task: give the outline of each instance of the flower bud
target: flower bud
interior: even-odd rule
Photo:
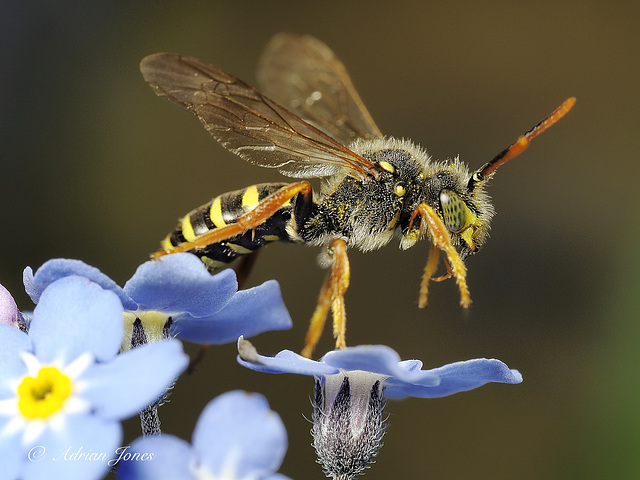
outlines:
[[[381,446],[384,433],[382,387],[382,381],[385,377],[375,373],[360,371],[349,371],[316,379],[313,403],[314,407],[312,428],[313,444],[318,456],[318,462],[322,465],[326,475],[336,480],[344,480],[351,479],[360,474],[373,462]]]

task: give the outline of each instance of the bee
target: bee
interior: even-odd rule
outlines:
[[[302,354],[310,357],[319,339],[330,310],[333,315],[333,330],[337,348],[346,347],[346,316],[344,296],[351,280],[347,250],[354,247],[364,252],[379,249],[398,236],[401,249],[407,249],[425,237],[432,243],[419,291],[419,307],[426,307],[429,281],[454,277],[460,293],[460,305],[466,309],[471,303],[464,260],[479,250],[487,239],[494,210],[484,187],[499,167],[526,149],[532,139],[563,117],[576,102],[573,97],[490,161],[472,173],[460,160],[435,161],[420,147],[410,141],[383,136],[358,95],[343,64],[326,45],[313,37],[282,33],[275,36],[267,46],[258,66],[258,78],[263,86],[263,94],[237,78],[197,59],[177,54],[159,53],[142,59],[140,70],[157,95],[166,97],[196,115],[210,134],[228,150],[259,166],[277,169],[281,174],[302,180],[292,183],[263,183],[221,195],[183,217],[174,231],[166,237],[155,257],[183,251],[195,253],[212,271],[250,253],[271,242],[282,241],[322,247],[321,262],[329,270],[312,317]],[[447,273],[434,279],[440,251],[446,255]],[[307,179],[320,178],[320,188],[314,190]]]

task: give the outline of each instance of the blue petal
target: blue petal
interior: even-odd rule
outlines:
[[[414,362],[407,363],[401,362],[398,354],[390,347],[383,345],[361,345],[332,351],[327,353],[322,360],[326,364],[342,370],[361,370],[384,375],[400,381],[415,383],[426,386],[434,386],[440,383],[440,377],[431,371],[416,371],[415,368],[418,364]]]
[[[250,361],[238,356],[237,360],[239,364],[245,367],[259,372],[272,373],[290,373],[314,376],[330,375],[339,373],[339,369],[325,364],[321,362],[311,360],[301,356],[289,350],[283,350],[273,357],[269,357],[257,354],[256,355],[255,361]]]
[[[279,416],[270,410],[267,401],[262,395],[236,391],[232,391],[221,395],[209,403],[202,412],[194,431],[192,443],[196,455],[200,463],[210,474],[212,478],[221,478],[223,473],[231,474],[233,478],[260,478],[264,475],[276,471],[282,463],[287,446],[286,430]]]
[[[425,398],[441,397],[476,388],[490,382],[508,383],[515,384],[522,382],[522,375],[516,370],[511,370],[503,362],[493,359],[476,359],[467,361],[453,363],[428,371],[439,376],[441,380],[439,385],[433,387],[406,382],[398,379],[390,378],[385,382],[385,397],[399,399],[411,396]]]
[[[421,369],[423,364],[422,361],[413,359],[415,360],[409,360],[401,361],[399,364],[402,368],[409,372],[422,370]]]
[[[292,325],[291,319],[282,299],[278,283],[274,280],[270,280],[259,286],[246,290],[238,291],[221,311],[212,316],[195,319],[184,317],[174,323],[173,333],[183,340],[199,343],[216,344],[222,344],[236,341],[239,336],[250,337],[266,331],[290,329]]]
[[[190,468],[193,464],[191,447],[189,443],[172,435],[164,434],[160,436],[149,436],[135,440],[117,463],[118,480],[196,480]],[[126,454],[138,454],[138,456],[127,457]]]
[[[205,266],[195,255],[188,253],[177,253],[164,256],[157,260],[147,262],[141,265],[133,276],[124,286],[125,291],[139,306],[143,310],[154,310],[169,313],[187,312],[194,317],[201,317],[211,315],[222,309],[237,290],[237,281],[233,270],[226,270],[214,275],[209,274]]]
[[[147,406],[162,396],[188,364],[188,356],[183,352],[181,343],[177,340],[168,340],[148,344],[135,348],[117,356],[114,360],[108,363],[94,366],[81,378],[89,383],[87,391],[82,392],[82,396],[88,399],[95,409],[96,414],[106,418],[119,419],[127,418],[140,412]]]
[[[122,436],[122,426],[117,422],[107,422],[91,416],[80,415],[76,416],[66,415],[63,428],[58,430],[47,429],[43,435],[38,439],[34,448],[44,447],[44,454],[36,461],[26,461],[21,478],[25,480],[57,479],[74,480],[89,480],[103,478],[109,468],[109,462],[120,444]]]
[[[94,267],[90,266],[79,260],[69,259],[53,259],[46,262],[36,271],[35,275],[30,267],[25,268],[23,275],[23,282],[27,293],[35,304],[39,303],[42,292],[52,283],[61,278],[73,275],[81,276],[86,278],[99,285],[104,289],[112,291],[118,295],[125,309],[130,310],[135,310],[135,304],[126,294],[123,289],[107,276]]]
[[[118,353],[123,338],[123,308],[121,302],[113,292],[106,290],[85,278],[76,276],[68,276],[54,282],[44,291],[34,311],[34,317],[31,323],[29,335],[33,343],[35,352],[41,363],[60,361],[66,363],[75,359],[83,353],[90,352],[98,362],[109,360]]]
[[[23,432],[20,430],[16,430],[9,434],[5,429],[6,424],[12,419],[4,416],[0,418],[0,446],[0,479],[5,480],[20,478],[20,473],[24,464],[28,461],[30,448],[25,448],[21,443],[21,436]],[[36,457],[32,451],[30,458],[34,459]]]
[[[32,350],[31,342],[27,334],[13,327],[5,325],[0,325],[0,400],[15,395],[15,390],[11,384],[10,379],[19,379],[26,371],[26,367],[18,352]]]
[[[237,357],[238,363],[252,370],[269,373],[292,373],[319,376],[331,375],[343,371],[359,370],[384,375],[385,397],[392,399],[400,399],[412,396],[426,398],[440,397],[475,388],[490,382],[511,383],[521,383],[522,377],[518,371],[509,369],[504,363],[497,360],[478,359],[455,363],[431,370],[421,370],[422,364],[419,360],[400,361],[397,353],[389,347],[382,345],[365,345],[331,351],[324,356],[320,362],[314,362],[285,349],[273,357],[266,357],[258,354],[254,351],[244,352],[245,358]]]

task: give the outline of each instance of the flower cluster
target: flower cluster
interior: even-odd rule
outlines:
[[[175,458],[161,448],[148,454],[156,460],[148,463],[130,447],[122,447],[122,420],[137,414],[143,415],[151,409],[155,410],[189,361],[178,338],[203,343],[218,344],[236,340],[239,335],[254,335],[264,331],[291,328],[291,319],[281,299],[278,283],[270,281],[251,289],[238,291],[234,272],[228,271],[212,276],[194,255],[178,254],[141,265],[131,279],[122,288],[97,269],[77,260],[53,259],[34,272],[28,267],[24,273],[25,289],[36,305],[31,320],[26,322],[8,291],[0,285],[0,464],[4,465],[0,478],[61,478],[82,479],[101,478],[108,470],[125,465],[151,466],[151,478],[159,478],[156,470]],[[254,423],[263,424],[268,409],[262,396],[242,401],[236,394],[212,404],[208,416],[203,414],[205,424],[214,423],[222,408],[224,417],[239,419],[255,416]],[[194,458],[202,458],[200,473],[217,464],[206,461],[218,455],[221,469],[229,468],[228,457],[237,455],[236,448],[223,452],[211,447],[207,436]],[[266,458],[282,458],[286,447],[286,435],[279,419],[264,424],[263,431],[272,431],[278,447],[268,446],[260,455]],[[279,462],[271,461],[264,464],[265,479],[278,468]],[[144,469],[134,469],[138,478],[147,478]],[[133,445],[145,445],[146,438]],[[259,467],[260,457],[254,463]]]
[[[378,455],[385,429],[385,401],[410,397],[435,398],[473,389],[490,382],[520,383],[521,375],[496,359],[475,359],[424,370],[419,360],[402,360],[392,348],[382,345],[365,345],[330,351],[316,362],[286,349],[272,357],[260,355],[246,337],[291,327],[291,319],[282,300],[278,284],[274,281],[241,291],[232,270],[211,275],[199,258],[187,253],[179,253],[142,264],[122,288],[99,270],[77,260],[53,259],[34,271],[27,267],[23,273],[24,287],[36,306],[29,318],[22,314],[7,290],[0,286],[0,449],[1,479],[36,478],[98,479],[114,469],[121,480],[223,478],[227,480],[287,480],[278,472],[288,444],[284,425],[262,395],[236,391],[224,393],[206,405],[195,428],[191,443],[161,432],[158,409],[189,362],[180,340],[204,344],[238,343],[238,364],[258,372],[303,374],[314,377],[312,442],[325,473],[335,479],[351,479],[362,473]],[[143,437],[122,446],[122,420],[138,414],[142,420]]]

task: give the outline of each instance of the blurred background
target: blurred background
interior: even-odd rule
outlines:
[[[13,293],[22,309],[33,308],[21,285],[22,270],[55,257],[77,258],[97,267],[123,285],[185,213],[218,194],[259,182],[282,180],[278,173],[250,165],[222,149],[191,115],[155,96],[140,75],[137,64],[145,55],[165,50],[200,57],[252,83],[261,48],[280,30],[313,34],[328,44],[345,63],[364,102],[384,134],[413,139],[438,160],[459,156],[474,169],[487,161],[572,95],[579,99],[572,113],[535,141],[526,153],[500,170],[489,188],[498,214],[492,223],[492,237],[481,253],[468,260],[468,280],[474,304],[468,313],[460,310],[454,281],[432,285],[429,307],[417,309],[418,286],[429,248],[424,242],[403,253],[393,244],[372,254],[351,253],[352,284],[347,294],[348,344],[386,343],[404,358],[420,358],[428,368],[477,357],[496,357],[522,372],[525,382],[516,386],[494,384],[439,400],[412,399],[388,404],[389,424],[382,453],[365,478],[584,479],[640,477],[640,348],[640,325],[637,312],[640,225],[636,136],[640,122],[638,5],[634,2],[516,2],[498,1],[406,2],[234,2],[204,1],[70,2],[5,2],[0,17],[2,68],[0,72],[0,222],[0,281]],[[287,426],[291,446],[280,472],[296,479],[324,479],[309,442],[312,378],[247,372],[235,363],[235,345],[211,348],[196,374],[180,378],[167,407],[161,409],[164,431],[189,439],[201,409],[215,395],[238,388],[264,393]],[[299,350],[325,273],[316,266],[316,249],[277,244],[267,248],[259,258],[251,284],[277,278],[296,326],[290,332],[268,333],[252,339],[260,352],[271,355],[284,348]],[[137,418],[127,422],[125,444],[140,435]],[[317,353],[332,348],[328,333]]]

